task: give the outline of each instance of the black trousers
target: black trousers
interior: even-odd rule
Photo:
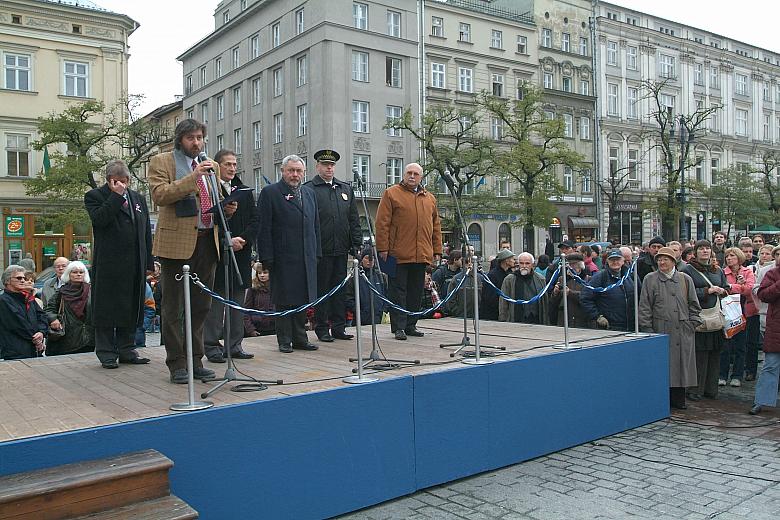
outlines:
[[[116,361],[119,359],[126,361],[139,357],[135,347],[135,336],[136,328],[95,327],[95,353],[101,363],[109,361]]]
[[[295,314],[275,318],[277,342],[279,346],[289,345],[298,346],[302,346],[308,344],[308,338],[306,330],[306,312],[302,311]],[[276,310],[280,311],[295,308],[298,306],[278,306]]]
[[[391,301],[410,311],[420,311],[425,279],[425,270],[428,264],[420,263],[397,264],[395,275],[389,278],[389,287],[388,296]],[[408,331],[415,328],[418,318],[390,309],[391,332],[402,330]]]
[[[343,334],[345,329],[345,313],[344,290],[343,288],[315,308],[315,331],[318,337],[325,335],[330,330],[337,335]],[[337,255],[335,256],[322,256],[318,262],[317,269],[318,297],[325,294],[344,280],[347,270],[346,264],[348,255]]]

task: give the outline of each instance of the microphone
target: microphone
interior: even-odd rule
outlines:
[[[456,183],[449,170],[445,170],[441,173],[441,177],[444,181],[447,186],[453,194],[455,191],[455,187]]]
[[[205,152],[201,152],[198,156],[197,158],[199,163],[209,160]],[[209,168],[207,172],[214,174],[215,172],[213,168]]]

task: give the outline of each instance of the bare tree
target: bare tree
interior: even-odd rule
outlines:
[[[780,173],[780,153],[776,150],[765,150],[761,155],[759,163],[756,172],[760,173],[760,177],[763,190],[768,198],[768,206],[774,215],[774,219],[775,223],[780,222],[780,185],[777,178],[778,173]]]

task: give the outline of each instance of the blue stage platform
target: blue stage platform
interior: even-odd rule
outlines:
[[[665,336],[629,338],[583,349],[550,351],[531,357],[498,360],[493,365],[445,367],[438,371],[391,377],[372,383],[217,407],[199,412],[165,416],[0,443],[0,475],[19,472],[149,448],[157,449],[175,462],[171,475],[172,491],[193,506],[204,519],[320,519],[345,513],[448,481],[522,461],[668,417],[668,342]]]

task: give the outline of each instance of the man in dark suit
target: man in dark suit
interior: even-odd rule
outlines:
[[[106,170],[106,184],[86,193],[84,199],[93,227],[94,241],[92,270],[91,304],[95,330],[95,352],[103,367],[109,369],[117,368],[119,363],[144,364],[149,362],[148,358],[140,357],[135,349],[134,338],[136,329],[143,321],[143,306],[145,291],[146,274],[153,270],[151,229],[147,205],[143,196],[129,188],[130,173],[124,161],[115,160],[108,163]]]
[[[319,219],[316,200],[313,190],[301,184],[305,174],[305,166],[302,159],[294,154],[283,158],[281,166],[282,180],[263,189],[258,200],[260,215],[260,229],[257,242],[259,259],[270,273],[272,300],[278,310],[292,309],[315,300],[317,292],[317,261],[321,254]],[[277,343],[281,352],[290,353],[293,349],[317,350],[318,346],[309,343],[305,327],[305,312],[276,318]]]
[[[341,156],[333,150],[320,150],[314,154],[317,175],[304,185],[312,188],[316,196],[319,219],[322,255],[317,265],[318,296],[322,296],[345,279],[347,268],[347,254],[351,253],[356,256],[362,243],[362,233],[354,193],[350,184],[340,181],[334,177],[335,164]],[[336,339],[349,340],[354,336],[345,333],[345,313],[344,290],[340,290],[316,307],[315,320],[315,333],[322,342],[332,342]]]
[[[230,264],[231,273],[233,269],[231,257],[223,257],[217,266],[213,289],[234,302],[243,303],[246,289],[251,286],[251,277],[250,268],[252,244],[257,233],[259,222],[257,208],[251,191],[237,176],[237,158],[233,151],[222,149],[215,154],[214,159],[219,165],[219,182],[223,197],[227,197],[237,190],[243,190],[234,215],[227,221],[232,237],[232,246],[238,266],[241,282],[240,284],[234,272],[228,292],[225,291],[225,266]],[[243,351],[242,344],[244,330],[242,312],[228,307],[226,314],[225,306],[213,300],[204,329],[204,348],[208,360],[217,363],[224,363],[226,350],[229,345],[231,356],[235,359],[251,359],[253,355]],[[230,320],[230,338],[225,338],[224,325],[226,319]],[[224,240],[224,233],[220,231],[220,240]],[[224,347],[218,342],[221,338],[225,343]]]

